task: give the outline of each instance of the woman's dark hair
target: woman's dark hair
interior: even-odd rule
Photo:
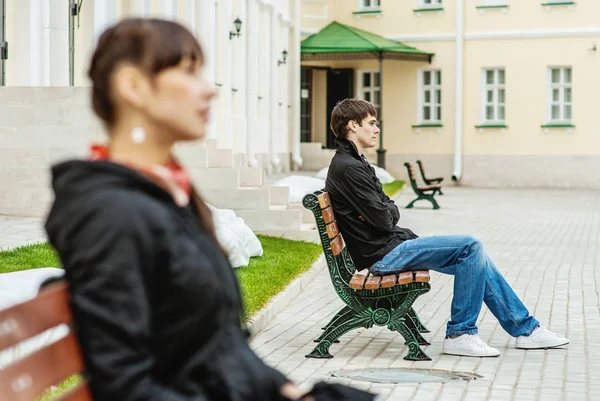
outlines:
[[[152,78],[165,69],[176,66],[184,59],[188,58],[193,62],[203,62],[204,58],[201,46],[190,31],[178,23],[159,19],[152,19],[130,18],[121,21],[107,29],[100,37],[92,58],[88,74],[92,82],[92,106],[95,113],[109,128],[114,124],[117,117],[112,92],[111,81],[113,74],[120,65],[129,64],[139,68]],[[212,215],[198,191],[192,186],[192,205],[198,215],[200,224],[218,244]]]

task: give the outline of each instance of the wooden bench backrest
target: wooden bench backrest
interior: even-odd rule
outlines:
[[[57,385],[73,375],[84,371],[84,365],[82,356],[75,334],[71,330],[67,336],[53,343],[46,345],[40,349],[0,370],[0,399],[8,401],[32,401],[36,399],[51,386]],[[35,298],[0,311],[0,350],[4,350],[15,346],[49,329],[65,324],[70,326],[72,322],[72,316],[69,304],[69,297],[67,285],[63,282],[56,282],[45,287]],[[82,383],[57,400],[63,401],[93,401],[87,383]]]
[[[330,241],[331,250],[334,256],[339,255],[343,251],[345,244],[336,222],[334,213],[330,198],[327,192],[322,192],[317,198],[320,206],[328,237]]]

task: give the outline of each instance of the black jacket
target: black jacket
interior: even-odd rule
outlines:
[[[201,229],[193,208],[176,206],[170,195],[140,174],[123,166],[103,161],[70,161],[53,167],[53,183],[56,199],[45,225],[49,239],[60,256],[70,288],[76,330],[83,352],[94,401],[131,401],[280,400],[280,386],[288,380],[262,362],[249,347],[246,334],[241,327],[242,302],[236,277],[228,261],[208,234]]]
[[[335,141],[336,153],[331,162],[328,172],[325,188],[330,196],[339,228],[347,245],[351,256],[358,270],[367,268],[383,258],[386,254],[405,240],[418,238],[411,230],[397,226],[400,217],[398,208],[392,200],[383,192],[381,184],[369,162],[359,154],[355,144],[347,139],[338,137]]]

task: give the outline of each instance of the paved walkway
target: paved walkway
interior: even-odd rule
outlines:
[[[474,234],[483,240],[487,251],[535,316],[551,329],[570,338],[569,349],[542,351],[523,351],[514,349],[514,341],[500,328],[495,319],[484,306],[480,319],[480,335],[503,352],[502,357],[490,359],[464,358],[441,355],[441,348],[451,300],[452,278],[433,273],[431,292],[419,298],[415,307],[423,321],[432,332],[424,336],[433,343],[425,351],[434,359],[430,362],[408,362],[401,358],[407,353],[400,336],[385,329],[356,330],[343,336],[340,343],[330,347],[334,358],[329,360],[307,359],[303,356],[311,350],[322,325],[343,305],[334,293],[325,269],[313,286],[299,297],[296,303],[282,312],[266,329],[254,338],[253,347],[269,362],[305,387],[318,380],[330,380],[331,372],[342,369],[377,368],[411,368],[450,370],[476,373],[484,377],[474,381],[439,384],[377,384],[355,381],[352,385],[380,393],[379,400],[411,400],[416,401],[453,400],[503,400],[530,401],[578,400],[591,401],[600,399],[600,311],[599,286],[600,272],[594,269],[600,262],[600,193],[589,191],[529,190],[505,190],[448,188],[439,199],[442,210],[432,211],[426,202],[416,204],[422,208],[410,210],[401,209],[401,224],[409,227],[422,236],[438,234],[465,233]],[[0,250],[42,240],[44,236],[38,220],[0,217]],[[407,189],[396,200],[402,207],[413,198]]]
[[[346,334],[330,350],[335,357],[329,360],[307,359],[303,356],[311,350],[322,326],[343,305],[334,293],[325,269],[315,284],[253,340],[255,350],[269,362],[305,387],[318,380],[330,380],[331,372],[342,369],[377,368],[412,368],[450,370],[476,373],[484,377],[471,382],[456,382],[444,384],[372,384],[365,382],[333,379],[380,393],[379,400],[507,400],[528,401],[579,400],[590,401],[600,399],[600,315],[598,294],[600,274],[595,268],[599,263],[600,193],[588,191],[531,190],[507,190],[448,188],[438,201],[443,208],[434,212],[424,201],[421,208],[410,210],[401,209],[401,224],[409,227],[422,236],[440,234],[465,233],[474,234],[482,240],[488,253],[536,317],[551,330],[569,337],[571,344],[565,349],[526,351],[514,349],[514,341],[501,328],[485,306],[479,321],[480,335],[503,353],[500,357],[487,359],[453,357],[440,354],[448,318],[453,284],[451,277],[433,273],[431,292],[419,298],[415,306],[424,323],[433,332],[424,336],[433,343],[425,350],[433,360],[429,362],[411,362],[401,359],[407,353],[401,336],[383,328],[361,329]],[[413,198],[408,190],[396,198],[399,205],[404,206]]]

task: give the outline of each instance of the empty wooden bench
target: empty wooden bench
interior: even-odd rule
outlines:
[[[420,172],[424,183],[427,185],[434,185],[439,184],[441,187],[441,182],[442,182],[444,178],[442,177],[427,177],[425,171],[425,169],[421,160],[417,160],[416,162],[419,167]],[[440,187],[439,191],[438,191],[440,195],[444,195],[443,194]]]
[[[402,273],[398,275],[378,276],[370,276],[368,269],[356,273],[355,266],[337,226],[333,209],[328,194],[322,190],[303,197],[303,206],[313,212],[331,279],[336,293],[345,304],[323,328],[323,333],[314,341],[319,344],[305,357],[316,358],[332,358],[328,348],[344,334],[356,328],[370,328],[375,325],[388,327],[390,330],[399,332],[403,337],[408,347],[408,352],[404,359],[411,360],[431,360],[419,346],[429,344],[420,334],[428,331],[422,324],[412,306],[417,297],[430,290],[428,271]]]
[[[73,332],[69,331],[67,335],[57,341],[47,345],[25,357],[12,363],[0,370],[0,399],[8,401],[34,401],[47,389],[84,370],[84,364],[77,340]],[[63,325],[72,325],[72,319],[66,282],[59,281],[48,285],[35,298],[0,311],[0,350],[5,350],[15,346],[50,329]],[[87,383],[82,382],[57,399],[61,401],[93,401]]]
[[[440,207],[436,200],[434,198],[435,194],[441,192],[441,184],[433,184],[422,186],[418,184],[415,171],[413,166],[409,161],[403,164],[406,166],[411,186],[414,192],[417,196],[417,198],[410,202],[405,208],[412,208],[415,202],[419,200],[426,200],[432,203],[434,209],[439,209]]]

